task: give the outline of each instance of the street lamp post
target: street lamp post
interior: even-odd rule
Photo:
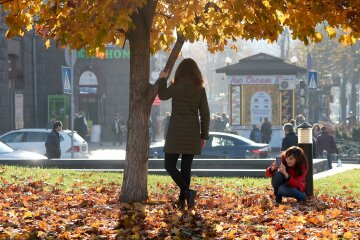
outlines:
[[[305,192],[308,197],[312,197],[313,195],[313,146],[312,129],[312,125],[306,122],[303,122],[297,127],[298,131],[298,145],[304,152],[307,158],[308,162],[308,171],[306,177],[306,187]]]
[[[229,107],[230,109],[231,97],[231,87],[232,86],[228,85],[228,106],[227,110],[228,114],[230,110]],[[229,57],[227,57],[226,56],[225,61],[227,68],[231,65],[232,61],[233,60]]]

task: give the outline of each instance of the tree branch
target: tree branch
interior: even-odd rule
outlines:
[[[185,40],[178,32],[176,42],[171,52],[166,64],[164,68],[164,71],[169,71],[169,76],[174,66],[176,61],[185,41]],[[150,102],[153,102],[158,92],[158,79],[153,86],[149,84],[150,86],[148,90],[148,94]]]
[[[212,8],[216,11],[214,12],[222,12],[221,8],[215,3],[213,2],[209,2],[205,4],[205,8],[204,12],[207,13],[208,13],[209,9]]]
[[[163,13],[157,12],[154,13],[157,15],[164,16],[165,18],[170,19],[174,16],[173,14],[167,15]]]

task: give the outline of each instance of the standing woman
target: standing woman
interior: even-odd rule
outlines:
[[[291,197],[296,198],[298,202],[304,201],[306,198],[306,194],[304,193],[306,185],[306,180],[305,180],[308,170],[307,159],[302,149],[296,146],[292,146],[282,153],[280,157],[281,161],[279,167],[275,162],[270,166],[266,169],[265,174],[268,177],[272,177],[272,184],[274,191],[275,198],[277,203],[282,203],[282,197]]]
[[[189,210],[194,207],[195,203],[196,191],[189,188],[191,177],[191,167],[194,155],[201,155],[201,150],[205,145],[206,141],[209,137],[209,123],[210,115],[205,88],[203,86],[204,81],[201,73],[195,61],[191,58],[187,58],[182,61],[177,68],[173,82],[167,88],[167,80],[169,73],[162,71],[158,83],[158,95],[161,100],[167,100],[172,98],[172,110],[165,142],[164,153],[165,151],[165,168],[180,189],[178,208],[185,208],[185,199]],[[181,172],[176,167],[177,161],[181,154]]]

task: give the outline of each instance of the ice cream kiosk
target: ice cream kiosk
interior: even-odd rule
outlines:
[[[286,63],[283,59],[263,53],[261,53],[245,58],[239,60],[239,62],[216,70],[217,73],[226,73],[229,94],[230,124],[231,129],[243,136],[249,138],[252,127],[255,124],[260,128],[266,116],[272,125],[272,138],[270,144],[273,147],[281,147],[282,125],[295,117],[295,102],[296,100],[295,91],[298,86],[298,80],[306,73],[306,69],[292,64]]]

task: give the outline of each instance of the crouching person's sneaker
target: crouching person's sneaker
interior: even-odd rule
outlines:
[[[307,197],[306,198],[306,194],[302,192],[301,196],[298,198],[297,197],[297,202],[300,203],[304,203],[305,202]]]

